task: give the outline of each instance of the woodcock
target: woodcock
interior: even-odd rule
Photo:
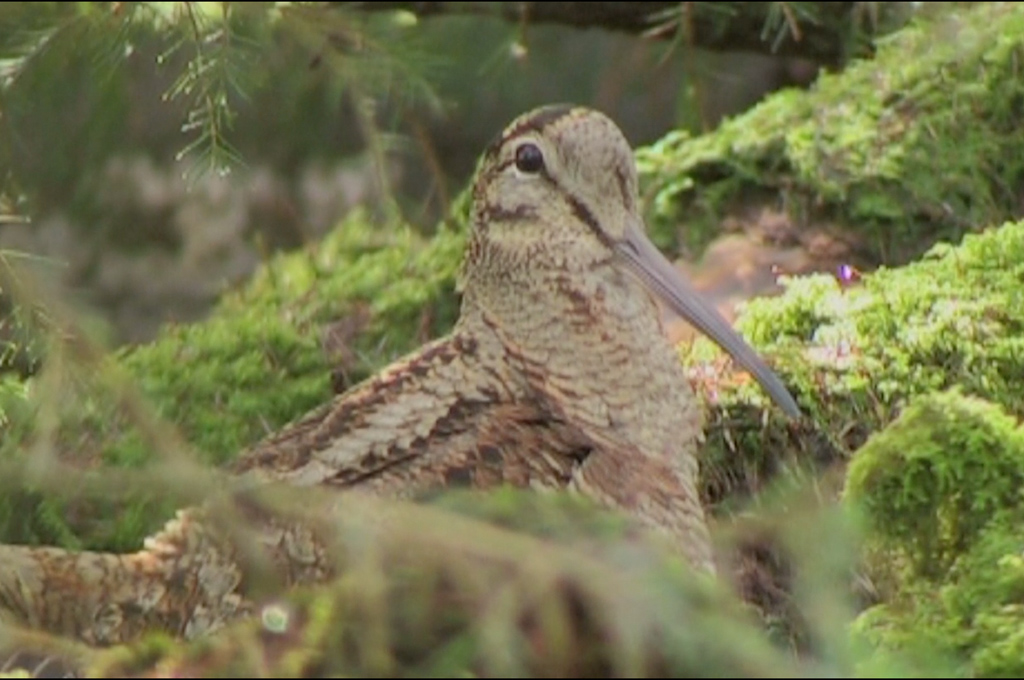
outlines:
[[[663,329],[657,297],[717,343],[756,378],[787,415],[797,418],[800,409],[780,381],[723,319],[698,296],[646,238],[638,204],[637,175],[630,146],[612,120],[586,107],[550,106],[527,113],[512,122],[482,156],[473,187],[472,228],[460,278],[461,312],[454,330],[259,443],[236,461],[231,472],[259,481],[349,489],[387,497],[411,497],[421,491],[456,485],[486,488],[498,485],[575,490],[669,534],[696,568],[714,572],[710,540],[698,494],[697,453],[703,430],[702,408]],[[147,630],[160,629],[191,639],[248,612],[244,566],[233,534],[211,528],[212,505],[182,511],[137,554],[117,555],[0,545],[0,620],[100,645],[124,642]],[[333,572],[317,531],[305,525],[258,517],[260,546],[293,584],[325,578]]]

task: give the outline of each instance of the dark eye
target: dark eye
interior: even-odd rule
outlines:
[[[515,160],[516,168],[523,173],[534,174],[542,170],[544,166],[544,159],[541,151],[534,143],[525,143],[517,148],[515,156]]]

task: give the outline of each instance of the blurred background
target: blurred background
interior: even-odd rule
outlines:
[[[707,50],[683,30],[687,12],[703,3],[646,3],[632,14],[643,26],[595,19],[599,13],[637,3],[553,3],[577,7],[576,21],[537,21],[517,12],[533,3],[383,3],[392,9],[372,11],[362,3],[0,3],[0,191],[0,251],[35,254],[48,277],[61,282],[70,301],[96,312],[107,324],[111,344],[151,339],[162,322],[200,320],[223,290],[242,281],[271,252],[314,242],[357,205],[400,216],[427,232],[435,228],[471,175],[477,155],[511,118],[538,104],[572,102],[595,106],[615,118],[635,146],[651,143],[674,127],[701,133],[781,87],[806,87],[829,59],[723,47]],[[718,254],[729,273],[743,268],[735,256]],[[771,267],[738,245],[740,259],[754,259],[765,273]],[[750,3],[716,3],[734,16]],[[765,3],[783,9],[808,3]],[[868,6],[905,3],[839,3]]]

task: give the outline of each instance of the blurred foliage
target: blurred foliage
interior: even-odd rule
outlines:
[[[43,329],[39,326],[45,322],[45,316],[42,310],[31,304],[15,304],[15,296],[25,300],[25,295],[18,295],[19,282],[12,262],[30,257],[25,254],[8,251],[0,249],[0,377],[8,378],[12,373],[23,378],[34,372],[41,358],[42,350],[40,345]]]
[[[290,125],[306,105],[324,106],[315,100],[323,98],[337,111],[342,93],[357,104],[350,109],[372,146],[383,138],[377,133],[373,107],[383,102],[399,107],[404,101],[435,108],[440,104],[428,78],[438,59],[399,14],[369,14],[323,7],[316,3],[119,3],[9,3],[0,10],[0,106],[8,182],[4,194],[23,194],[32,213],[46,210],[48,201],[60,206],[59,193],[74,193],[73,203],[85,210],[99,187],[104,160],[118,151],[135,147],[141,135],[149,152],[190,159],[192,172],[227,171],[243,160],[231,139],[240,106],[273,101],[281,122]],[[179,119],[179,132],[154,140],[147,121],[132,121],[127,88],[130,71],[144,66],[135,55],[153,55],[165,78],[160,95]],[[60,130],[63,144],[77,152],[59,158],[46,147],[53,139],[26,132],[48,128]],[[288,139],[292,154],[316,151],[318,130],[310,130],[304,145],[300,135]],[[274,135],[272,122],[263,135]]]
[[[89,670],[89,677],[334,677],[338,675],[386,676],[667,677],[810,677],[847,675],[852,658],[843,623],[851,618],[841,583],[845,576],[814,559],[807,566],[816,578],[798,579],[809,603],[827,607],[834,624],[821,626],[822,644],[816,654],[800,657],[767,641],[753,614],[720,582],[692,572],[674,550],[631,520],[596,507],[592,501],[569,494],[542,494],[510,487],[489,492],[445,491],[417,504],[335,495],[322,489],[292,489],[281,499],[337,536],[338,579],[258,599],[253,616],[217,633],[184,643],[160,631],[111,650],[60,649]],[[813,535],[823,547],[848,541],[847,526],[838,513],[824,514],[800,529],[804,536]],[[0,659],[6,647],[35,648],[41,658],[59,651],[47,642],[0,629]]]
[[[857,2],[824,4],[815,2],[711,2],[707,3],[681,2],[654,14],[648,34],[671,34],[674,45],[693,44],[696,30],[703,29],[716,36],[739,32],[737,27],[750,28],[760,26],[756,33],[769,52],[774,53],[787,43],[799,54],[820,62],[827,67],[841,69],[850,59],[873,56],[875,40],[904,26],[908,18],[920,10],[916,3],[890,2]],[[821,32],[817,35],[808,35],[816,29]]]
[[[953,240],[969,230],[1020,215],[1019,185],[1024,179],[1024,129],[1018,124],[1024,102],[1021,67],[1024,50],[1024,6],[1014,3],[972,3],[968,6],[943,4],[915,17],[907,27],[879,41],[875,59],[853,61],[841,73],[823,74],[809,91],[781,91],[754,108],[723,123],[714,134],[696,137],[676,131],[637,153],[645,194],[651,198],[651,229],[662,247],[678,242],[698,253],[718,231],[722,219],[760,204],[783,209],[797,224],[825,224],[864,243],[862,256],[870,263],[905,263],[939,239]]]
[[[166,672],[208,675],[231,671],[268,677],[281,673],[303,677],[341,674],[422,675],[629,677],[779,677],[812,676],[835,668],[813,659],[800,659],[768,643],[751,613],[719,583],[694,574],[675,556],[629,521],[599,509],[585,499],[563,494],[544,495],[506,488],[493,493],[445,492],[400,523],[404,529],[376,544],[384,559],[366,569],[380,574],[379,589],[367,588],[366,570],[335,583],[267,604],[261,618],[236,627],[221,639],[155,649],[151,643],[111,653],[94,668],[104,674],[138,665]],[[285,625],[270,656],[256,652],[268,648],[269,611],[283,612]],[[377,634],[366,635],[366,618],[377,621]],[[842,592],[834,589],[825,599],[841,603]]]
[[[865,513],[868,527],[868,570],[882,591],[882,603],[863,613],[853,631],[890,657],[901,655],[924,666],[941,660],[952,661],[958,677],[1018,677],[1024,670],[1024,536],[1020,529],[1024,520],[1024,431],[1017,418],[995,403],[969,396],[960,388],[914,398],[896,422],[865,444],[850,465],[846,496]]]

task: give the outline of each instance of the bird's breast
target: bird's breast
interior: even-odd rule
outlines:
[[[517,293],[494,301],[487,308],[488,322],[537,398],[582,428],[599,434],[612,444],[634,445],[651,455],[678,457],[693,453],[702,429],[702,408],[691,387],[676,351],[664,331],[658,307],[638,282],[627,274],[615,271],[589,277],[558,275],[525,283]]]

